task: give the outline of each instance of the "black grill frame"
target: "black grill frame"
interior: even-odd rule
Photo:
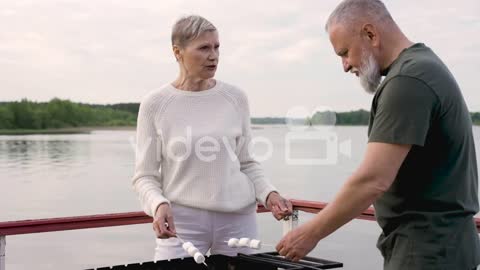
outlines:
[[[152,262],[139,263],[124,265],[118,265],[111,267],[104,267],[88,269],[86,270],[174,270],[248,270],[275,270],[279,269],[292,270],[314,270],[340,268],[343,267],[343,263],[312,257],[306,257],[299,262],[293,262],[288,260],[281,256],[276,252],[266,252],[268,253],[246,254],[239,254],[235,257],[231,257],[223,255],[213,255],[205,257],[208,267],[202,264],[196,264],[192,257]]]

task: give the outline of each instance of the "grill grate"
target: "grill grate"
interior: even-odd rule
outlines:
[[[307,270],[330,269],[343,267],[343,263],[310,257],[306,257],[299,262],[292,262],[283,258],[275,252],[259,253],[250,255],[240,254],[236,257],[232,257],[221,255],[213,255],[205,258],[208,266],[196,264],[192,257],[153,262],[138,263],[125,265],[119,265],[111,267],[105,267],[90,269],[87,270],[177,270],[251,270]]]

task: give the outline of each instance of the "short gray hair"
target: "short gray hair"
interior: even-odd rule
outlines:
[[[217,31],[216,27],[209,21],[202,17],[197,15],[190,15],[181,18],[176,21],[172,28],[172,33],[171,37],[172,45],[176,45],[181,47],[185,47],[188,43],[196,38],[200,35],[205,32],[212,31]]]
[[[355,24],[359,22],[363,18],[367,18],[371,19],[373,23],[390,24],[395,22],[383,2],[379,0],[344,0],[334,10],[329,17],[325,26],[325,30],[328,32],[330,26],[339,23],[344,25],[350,28]]]

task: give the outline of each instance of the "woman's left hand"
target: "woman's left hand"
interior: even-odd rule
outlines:
[[[278,193],[274,191],[268,195],[266,203],[266,208],[270,210],[275,218],[278,220],[280,220],[286,217],[291,215],[293,211],[292,205],[290,201],[284,198]]]

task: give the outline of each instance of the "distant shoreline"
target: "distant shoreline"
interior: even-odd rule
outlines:
[[[74,134],[89,134],[93,131],[98,130],[103,130],[122,131],[120,130],[135,131],[137,126],[99,126],[97,127],[75,127],[69,128],[47,129],[0,129],[0,136],[17,135],[51,135]],[[253,129],[262,129],[266,126],[286,126],[286,124],[272,123],[263,123],[261,124],[252,124],[251,127]],[[366,126],[364,125],[335,125],[338,126]]]
[[[89,134],[93,131],[98,130],[103,130],[122,131],[120,130],[135,131],[137,126],[99,126],[97,127],[75,127],[69,128],[47,129],[0,129],[0,136],[17,135],[50,135],[75,134]],[[252,124],[252,129],[263,129],[264,126],[286,126],[286,124],[270,123],[264,123],[260,124]],[[368,126],[366,125],[335,125],[336,127],[340,126],[345,127],[349,127]],[[480,126],[480,123],[473,123],[473,126]]]
[[[47,129],[0,129],[0,136],[3,135],[51,135],[74,134],[89,134],[95,130],[135,130],[137,126],[99,126],[97,127],[75,127],[69,128]]]
[[[140,103],[122,103],[109,105],[85,104],[55,98],[47,102],[35,102],[24,99],[18,102],[0,102],[0,135],[56,134],[78,134],[89,133],[95,130],[132,130],[136,124]],[[284,117],[273,116],[265,117],[251,117],[251,124],[260,127],[290,124],[299,125],[307,125],[332,124],[336,122],[336,126],[367,126],[372,113],[366,110],[360,109],[346,112],[324,111],[317,111],[310,115],[304,115]],[[476,125],[480,125],[480,112],[470,112],[471,119]]]

